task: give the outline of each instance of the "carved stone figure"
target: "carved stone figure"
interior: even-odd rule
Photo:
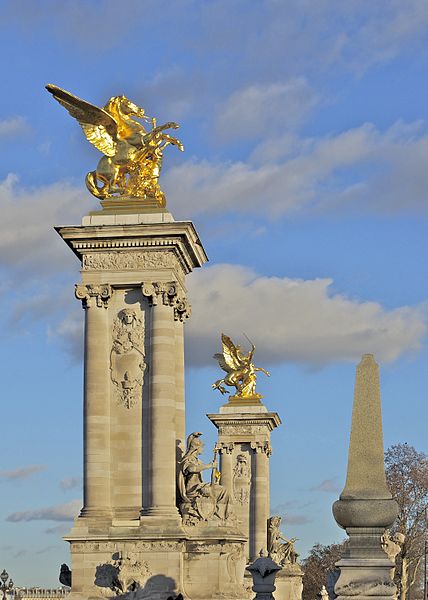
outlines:
[[[323,600],[329,600],[329,595],[325,586],[323,585],[320,592],[320,599]]]
[[[272,516],[268,521],[268,552],[270,557],[277,563],[282,566],[288,563],[294,564],[297,563],[298,554],[295,549],[294,544],[297,538],[286,539],[281,533],[279,527],[282,520],[280,516]]]
[[[60,568],[59,580],[61,584],[67,587],[71,588],[72,582],[72,572],[68,566],[67,564],[63,563]]]
[[[122,404],[127,408],[134,406],[141,392],[146,366],[144,348],[144,326],[142,318],[137,317],[136,310],[129,308],[122,309],[113,324],[113,340],[110,358],[111,364],[111,378],[114,385],[118,402]]]
[[[236,502],[242,505],[247,505],[249,502],[249,498],[251,475],[251,470],[248,461],[248,457],[243,454],[239,454],[236,459],[236,464],[233,471],[233,483],[234,497]]]
[[[103,199],[115,196],[119,197],[148,198],[155,200],[160,207],[166,206],[165,197],[159,186],[158,181],[162,165],[164,148],[171,144],[180,150],[184,150],[182,143],[176,138],[163,132],[167,129],[176,129],[180,126],[172,121],[158,127],[154,117],[148,117],[143,108],[139,107],[124,96],[113,96],[102,109],[95,106],[54,85],[49,84],[45,87],[63,107],[79,122],[88,141],[104,154],[95,170],[87,174],[86,183],[88,190],[98,198]],[[151,130],[147,130],[135,117],[143,120],[151,125]]]
[[[115,553],[112,557],[112,561],[102,565],[98,565],[96,569],[95,583],[98,587],[110,589],[117,595],[123,595],[127,594],[131,597],[135,596],[137,591],[144,587],[147,580],[152,574],[146,561],[140,561],[137,556],[132,553],[128,553],[124,556],[120,553]]]
[[[223,353],[215,353],[214,358],[218,360],[220,367],[228,374],[223,378],[218,380],[211,386],[215,389],[218,389],[222,394],[226,394],[230,392],[223,386],[235,387],[236,393],[232,398],[259,399],[263,397],[255,391],[256,385],[256,371],[263,371],[268,377],[270,374],[263,368],[255,366],[252,361],[256,345],[252,344],[252,348],[246,355],[241,349],[240,345],[235,346],[231,339],[223,333],[221,337],[223,348]]]
[[[204,444],[200,438],[201,432],[194,432],[187,438],[187,449],[180,464],[178,483],[180,498],[180,510],[185,525],[195,525],[202,521],[217,520],[226,521],[232,517],[229,492],[223,486],[218,483],[219,475],[216,459],[211,463],[205,464],[198,458],[203,450]],[[204,483],[201,472],[212,468],[211,483]]]
[[[382,548],[387,555],[390,560],[395,564],[397,555],[401,552],[401,548],[405,540],[405,535],[398,532],[392,536],[390,535],[390,531],[387,529],[381,537],[381,542]],[[395,567],[393,567],[391,571],[391,577],[393,580],[395,573]]]

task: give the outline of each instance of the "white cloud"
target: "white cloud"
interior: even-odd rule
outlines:
[[[82,506],[82,500],[77,499],[67,503],[53,506],[13,513],[6,517],[6,521],[11,522],[25,522],[37,520],[66,521],[71,521],[77,516]]]
[[[9,481],[13,481],[25,479],[38,472],[45,471],[48,467],[45,465],[28,465],[30,466],[21,467],[13,470],[7,471],[0,471],[0,477]]]
[[[52,339],[56,339],[60,341],[66,351],[71,356],[73,360],[78,361],[82,360],[83,347],[84,325],[84,319],[81,307],[75,307],[70,311],[58,322],[49,325],[48,330],[48,336]]]
[[[83,215],[95,204],[88,192],[84,192],[82,188],[77,188],[66,182],[59,182],[36,188],[26,188],[18,184],[18,177],[14,174],[9,174],[0,184],[0,208],[2,212],[2,218],[0,222],[0,264],[24,268],[29,272],[36,264],[38,271],[55,271],[65,264],[70,264],[71,253],[64,246],[58,235],[53,229],[54,225],[70,225],[78,223]]]
[[[307,524],[313,521],[313,519],[305,515],[299,514],[286,514],[288,515],[283,515],[283,522],[288,525],[300,525]]]
[[[320,491],[330,493],[337,493],[340,491],[334,479],[326,479],[321,482],[317,485],[311,488],[311,491]]]
[[[413,351],[419,348],[426,330],[425,317],[420,307],[404,307],[388,310],[375,302],[358,301],[330,292],[331,279],[306,280],[260,276],[251,269],[232,265],[217,265],[194,273],[189,280],[190,297],[192,305],[192,316],[186,327],[188,359],[194,364],[213,364],[212,354],[219,349],[219,336],[222,331],[229,335],[236,341],[240,340],[244,331],[257,345],[257,356],[261,364],[278,363],[288,361],[316,365],[320,365],[342,360],[357,361],[363,353],[372,352],[381,361],[390,361],[407,351]]]
[[[248,162],[220,163],[190,160],[170,169],[164,177],[164,187],[174,198],[180,214],[217,213],[228,211],[242,211],[276,217],[289,213],[340,212],[349,211],[361,213],[391,213],[399,211],[428,212],[428,171],[426,167],[428,136],[426,124],[421,122],[407,124],[397,122],[385,132],[381,132],[369,123],[340,133],[319,138],[303,139],[287,136],[264,141],[253,153]]]
[[[29,125],[24,117],[20,116],[12,117],[0,121],[0,138],[13,136],[20,135],[27,133],[30,129]]]
[[[70,526],[63,524],[62,524],[51,527],[48,528],[43,532],[49,535],[52,535],[61,536],[65,534],[70,530]]]
[[[225,137],[231,137],[254,138],[277,130],[294,129],[301,123],[302,119],[314,105],[316,101],[315,94],[304,77],[300,77],[283,82],[266,84],[262,83],[250,85],[233,93],[223,104],[218,111],[216,130]]]
[[[80,477],[68,477],[61,480],[59,485],[60,485],[61,490],[66,491],[77,488],[81,488],[82,484],[82,478]]]

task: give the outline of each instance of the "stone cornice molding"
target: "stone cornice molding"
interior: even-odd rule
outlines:
[[[108,303],[112,295],[113,291],[112,287],[108,284],[102,284],[98,285],[94,284],[75,284],[75,294],[76,298],[82,301],[82,307],[85,309],[90,308],[93,306],[108,308]]]
[[[61,227],[54,228],[83,263],[85,254],[107,251],[120,253],[134,251],[140,249],[148,249],[164,251],[169,250],[173,252],[185,274],[191,272],[193,268],[200,267],[208,260],[195,228],[191,222],[173,222],[169,223],[89,226]]]
[[[166,306],[172,307],[174,314],[174,320],[183,322],[185,319],[190,317],[191,311],[191,307],[186,297],[176,282],[152,282],[150,283],[144,283],[141,288],[144,296],[148,298],[151,305],[155,306],[160,303]]]
[[[281,419],[277,413],[265,412],[258,413],[221,413],[207,414],[207,416],[214,424],[218,428],[226,426],[231,429],[238,427],[245,426],[249,428],[254,427],[262,427],[266,429],[266,432],[270,432],[281,424]]]

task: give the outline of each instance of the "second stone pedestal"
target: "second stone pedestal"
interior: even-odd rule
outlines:
[[[218,439],[217,446],[221,459],[221,482],[229,491],[234,504],[234,510],[241,523],[242,529],[248,540],[246,547],[246,556],[248,561],[254,561],[259,555],[261,550],[267,550],[267,524],[270,508],[270,497],[269,458],[271,453],[270,434],[281,422],[278,414],[269,412],[261,402],[247,405],[231,401],[220,408],[219,413],[206,415],[218,429]]]

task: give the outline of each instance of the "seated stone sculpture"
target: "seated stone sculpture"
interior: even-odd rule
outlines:
[[[268,519],[268,552],[270,557],[278,564],[282,566],[288,563],[295,564],[297,563],[298,554],[295,549],[294,544],[297,538],[286,539],[281,533],[279,528],[281,521],[281,517],[278,516],[274,516]]]
[[[178,477],[179,505],[184,525],[195,525],[202,521],[218,520],[223,521],[229,520],[232,516],[230,508],[230,496],[228,490],[218,483],[218,474],[216,461],[205,464],[198,458],[204,447],[200,432],[194,432],[187,438],[187,449],[181,461]],[[212,468],[212,478],[211,483],[204,483],[201,472]]]

